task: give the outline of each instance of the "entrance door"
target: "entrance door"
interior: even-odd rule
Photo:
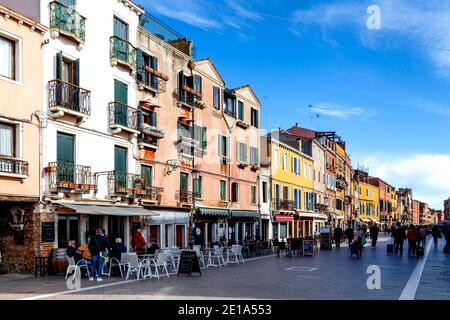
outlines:
[[[58,215],[58,248],[67,248],[69,240],[75,240],[77,247],[79,244],[79,216],[74,216]]]
[[[155,241],[159,246],[161,246],[160,239],[160,225],[150,225],[150,240],[151,242]]]
[[[102,228],[101,217],[99,216],[93,215],[89,215],[89,232],[88,234],[91,238],[95,236],[96,234],[95,232],[97,228]]]
[[[184,246],[184,225],[176,225],[176,237],[175,242],[176,240],[176,246],[179,248],[183,248]]]
[[[208,231],[207,238],[207,244],[212,243],[213,235],[213,223],[208,223],[207,233]]]
[[[204,233],[205,227],[204,223],[197,223],[195,224],[194,235],[194,240],[196,245],[200,245],[204,246],[205,245],[204,238]]]
[[[108,236],[111,242],[111,244],[114,244],[116,238],[121,238],[123,242],[125,242],[124,238],[125,236],[124,229],[125,231],[124,219],[123,217],[113,216],[109,216],[108,219]]]
[[[57,180],[60,181],[75,182],[75,137],[74,135],[58,132],[57,135],[57,160],[58,164],[57,175]]]

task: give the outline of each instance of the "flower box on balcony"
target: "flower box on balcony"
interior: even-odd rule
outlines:
[[[68,184],[68,188],[71,189],[76,189],[77,185],[76,183],[70,182]]]
[[[69,188],[69,182],[63,181],[58,181],[57,184],[58,187],[65,188]]]
[[[182,88],[183,91],[187,91],[186,92],[191,94],[199,98],[202,98],[202,93],[195,90],[185,85],[183,85]]]
[[[56,172],[57,170],[57,168],[53,166],[48,166],[50,167],[45,167],[44,170],[45,174],[46,173]]]
[[[148,66],[144,66],[143,69],[148,72],[155,75],[156,76],[164,81],[168,81],[169,79],[169,77],[161,72],[154,69]]]
[[[249,165],[247,163],[239,162],[238,165],[239,168],[245,168]]]

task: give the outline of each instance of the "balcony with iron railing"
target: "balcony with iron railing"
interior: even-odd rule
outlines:
[[[295,202],[291,200],[273,199],[273,206],[274,210],[275,210],[294,211],[296,208]]]
[[[85,43],[85,23],[86,19],[82,16],[75,10],[64,5],[56,1],[50,3],[50,27],[53,37],[57,37],[61,34],[75,41],[79,44]]]
[[[91,109],[91,92],[76,85],[65,82],[61,80],[52,80],[48,82],[48,101],[50,112],[51,110],[56,118],[62,117],[66,114],[73,116],[77,119],[78,122],[82,122],[89,118]]]
[[[192,48],[193,50],[192,42],[181,35],[168,26],[163,23],[151,15],[147,13],[140,16],[140,27],[150,33],[154,35],[158,38],[164,41],[176,49],[182,52],[190,57],[192,56]]]
[[[175,198],[180,206],[191,206],[193,203],[193,192],[189,191],[185,189],[180,189],[182,190],[177,190],[175,194]]]
[[[52,192],[60,192],[85,193],[90,193],[91,190],[95,190],[97,186],[92,175],[90,166],[77,165],[72,163],[58,162],[51,162],[44,170],[47,175],[49,191]]]
[[[112,36],[110,39],[110,52],[111,66],[115,66],[119,64],[128,68],[131,70],[135,70],[136,68],[137,55],[137,51],[135,47],[131,43],[116,36]]]
[[[117,101],[115,102],[111,102],[108,107],[109,113],[109,125],[114,135],[123,131],[133,134],[139,134],[140,132],[139,114],[138,110],[134,109],[129,106]]]
[[[110,197],[132,197],[141,198],[146,195],[146,184],[144,180],[140,175],[136,174],[129,173],[117,171],[111,171],[107,173],[108,189],[108,193]]]
[[[316,207],[315,205],[316,211],[321,212],[326,212],[328,209],[328,205],[324,204],[316,203]]]
[[[4,176],[20,178],[24,179],[28,177],[28,169],[29,165],[28,162],[22,160],[9,157],[5,156],[0,156],[0,176]]]
[[[184,85],[177,89],[176,88],[178,99],[178,106],[181,107],[186,107],[190,109],[196,107],[200,109],[205,109],[206,105],[202,100],[204,95],[200,92],[188,86]]]

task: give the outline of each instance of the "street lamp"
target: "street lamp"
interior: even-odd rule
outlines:
[[[194,244],[194,237],[192,232],[193,224],[193,215],[195,214],[196,208],[196,204],[195,206],[196,201],[195,182],[196,181],[200,178],[200,174],[198,170],[196,170],[193,166],[192,173],[192,203],[193,203],[191,215],[190,213],[189,218],[188,232],[189,236],[189,246],[195,245]]]

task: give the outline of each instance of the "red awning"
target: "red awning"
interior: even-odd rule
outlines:
[[[294,217],[293,216],[279,215],[280,214],[273,216],[275,217],[275,221],[279,222],[294,221]]]

